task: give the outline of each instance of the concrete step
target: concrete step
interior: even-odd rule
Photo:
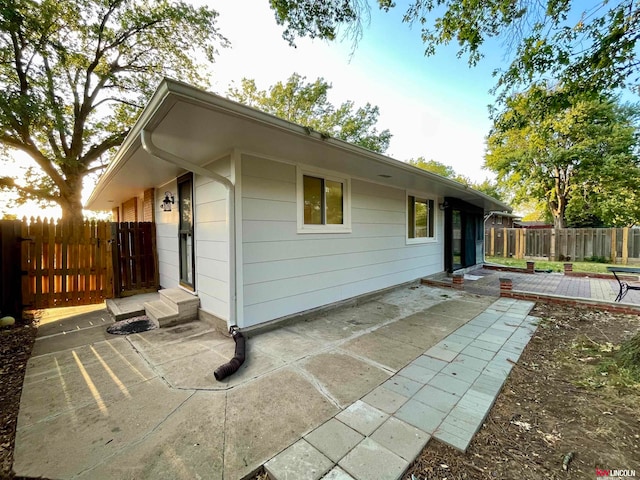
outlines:
[[[144,303],[144,308],[147,316],[151,319],[158,322],[160,327],[170,326],[179,323],[179,313],[177,307],[168,305],[167,303],[161,300],[157,300]]]
[[[178,312],[178,322],[184,322],[196,319],[198,315],[199,299],[198,297],[180,288],[171,288],[167,289],[159,290],[160,300],[172,308],[176,308]]]

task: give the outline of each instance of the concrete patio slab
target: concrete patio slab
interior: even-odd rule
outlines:
[[[252,349],[260,350],[270,356],[281,360],[285,362],[291,362],[322,350],[326,349],[326,343],[318,339],[312,338],[306,335],[283,328],[261,334],[250,338],[249,342]]]
[[[360,356],[369,358],[395,371],[401,368],[417,356],[423,352],[423,349],[403,342],[377,331],[361,336],[342,345],[342,349]]]
[[[107,326],[114,322],[113,318],[105,311],[103,304],[97,304],[78,307],[65,307],[46,309],[42,311],[42,315],[39,319],[38,334],[40,338],[61,333],[66,333],[96,326]]]
[[[82,349],[63,352],[65,368],[56,375],[43,376],[37,381],[32,381],[31,371],[26,376],[29,380],[23,387],[23,395],[28,396],[30,401],[22,406],[20,413],[21,426],[25,427],[51,417],[89,405],[107,405],[120,399],[130,398],[132,388],[157,376],[142,359],[137,356],[122,357],[116,352],[103,351],[102,356],[93,344]]]
[[[270,375],[239,386],[227,392],[224,459],[224,478],[242,478],[254,471],[279,452],[285,449],[306,434],[335,415],[339,410],[320,393],[306,378],[289,368],[284,368]]]
[[[346,406],[360,398],[391,376],[391,372],[389,372],[339,351],[324,353],[312,357],[302,363],[302,367],[321,383],[330,395],[342,406]]]
[[[133,479],[145,478],[163,480],[172,480],[180,478],[203,478],[215,480],[222,480],[224,435],[220,433],[224,431],[226,398],[223,393],[211,395],[204,392],[195,392],[162,422],[158,427],[132,446],[126,446],[104,460],[94,468],[84,472],[77,478],[89,480],[102,478]]]
[[[90,344],[112,339],[114,336],[107,333],[105,326],[99,325],[98,326],[71,331],[72,332],[58,334],[37,338],[32,351],[32,356],[39,356],[60,351],[65,349],[81,347]],[[101,315],[97,315],[99,320]]]
[[[140,441],[154,430],[177,408],[190,396],[193,392],[166,389],[166,385],[160,379],[152,379],[129,389],[129,395],[107,401],[97,393],[93,403],[58,414],[52,412],[40,420],[27,426],[23,426],[22,416],[19,417],[14,456],[14,470],[23,476],[54,478],[58,479],[70,478],[102,462],[104,458],[113,455],[126,446]]]
[[[248,334],[247,359],[238,372],[218,383],[212,371],[233,356],[235,343],[200,321],[124,337],[105,336],[92,326],[42,337],[40,348],[29,362],[21,405],[15,462],[16,473],[57,478],[211,478],[240,479],[252,474],[264,464],[281,465],[291,445],[323,455],[329,463],[311,476],[328,472],[326,478],[353,479],[398,478],[432,433],[441,441],[455,437],[457,448],[463,449],[491,406],[513,360],[517,358],[536,328],[522,302],[494,300],[461,292],[439,290],[417,285],[391,291],[374,299],[308,315],[303,320],[266,332]],[[493,340],[505,338],[498,352],[488,347],[494,343],[476,339],[488,331]],[[454,396],[440,389],[463,384],[468,388]],[[464,352],[482,351],[488,358],[483,361]],[[446,355],[445,360],[424,355],[430,351]],[[497,328],[508,322],[518,325],[515,329]],[[473,318],[492,310],[478,321]],[[64,444],[61,451],[50,446]],[[478,327],[490,318],[493,323]],[[335,442],[342,434],[344,443]]]

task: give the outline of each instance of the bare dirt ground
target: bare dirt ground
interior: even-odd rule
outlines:
[[[402,479],[418,480],[497,479],[596,479],[596,468],[603,470],[622,469],[634,470],[640,478],[640,386],[628,372],[617,368],[611,359],[619,344],[640,330],[640,316],[618,315],[579,308],[553,306],[538,304],[532,314],[543,319],[535,335],[511,373],[488,418],[465,454],[434,441],[430,443]],[[32,325],[22,325],[0,331],[0,478],[13,478],[11,471],[15,433],[21,389],[27,362],[35,339],[36,328]],[[255,479],[266,479],[265,473],[259,473]],[[565,458],[569,469],[562,469]]]

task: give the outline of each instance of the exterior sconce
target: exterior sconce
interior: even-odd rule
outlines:
[[[171,212],[172,208],[171,205],[175,203],[174,200],[174,195],[170,192],[166,191],[165,194],[164,200],[162,201],[161,206],[162,211],[167,212]]]
[[[443,201],[445,202],[439,204],[439,209],[442,211],[446,210],[449,206],[448,202],[447,201]]]

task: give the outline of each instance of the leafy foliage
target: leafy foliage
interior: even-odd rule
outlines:
[[[435,160],[426,160],[423,156],[416,159],[411,159],[406,162],[416,167],[442,176],[456,181],[492,197],[502,201],[504,198],[497,183],[488,179],[478,183],[473,182],[467,177],[457,173],[453,167],[444,164]]]
[[[603,95],[571,94],[561,89],[549,90],[542,86],[534,86],[525,93],[513,95],[507,100],[505,109],[497,116],[487,142],[486,166],[497,174],[498,180],[514,193],[516,203],[533,199],[545,201],[558,229],[566,226],[568,217],[574,224],[599,223],[610,226],[626,226],[636,224],[640,219],[640,210],[637,196],[640,186],[640,172],[637,154],[637,128],[635,124],[637,106],[622,106],[613,98]]]
[[[517,86],[528,85],[543,78],[555,79],[574,91],[596,91],[618,87],[638,88],[638,63],[636,43],[640,34],[640,6],[632,0],[413,0],[405,12],[404,21],[421,26],[426,55],[434,54],[438,46],[457,42],[459,49],[458,55],[467,57],[470,64],[474,66],[482,57],[482,47],[487,40],[493,38],[503,39],[506,53],[512,52],[511,62],[506,70],[500,72],[497,87],[506,92]],[[368,12],[365,0],[270,0],[277,20],[286,27],[285,36],[291,41],[295,35],[335,39],[338,26],[343,25],[355,31],[355,37],[361,36],[363,18]],[[377,7],[386,10],[396,7],[395,1],[377,0]]]
[[[360,146],[376,152],[386,152],[392,135],[388,130],[379,131],[376,127],[379,115],[379,108],[368,103],[364,106],[356,109],[352,101],[347,101],[336,107],[329,102],[327,95],[332,86],[321,77],[310,83],[306,83],[306,78],[294,72],[285,82],[279,82],[265,90],[258,90],[255,80],[243,78],[239,87],[231,88],[228,93],[230,98],[279,117],[313,129],[322,133]]]
[[[181,2],[170,3],[166,0],[146,0],[138,2],[118,0],[0,0],[0,141],[6,162],[12,151],[22,151],[29,155],[40,168],[29,171],[26,181],[0,176],[0,186],[17,191],[23,201],[30,198],[61,204],[64,217],[82,217],[81,192],[83,179],[90,173],[100,171],[105,167],[108,154],[123,141],[137,115],[163,76],[171,76],[204,86],[205,78],[195,60],[199,51],[209,61],[213,60],[216,46],[227,43],[215,27],[216,12],[205,7],[197,8]]]

